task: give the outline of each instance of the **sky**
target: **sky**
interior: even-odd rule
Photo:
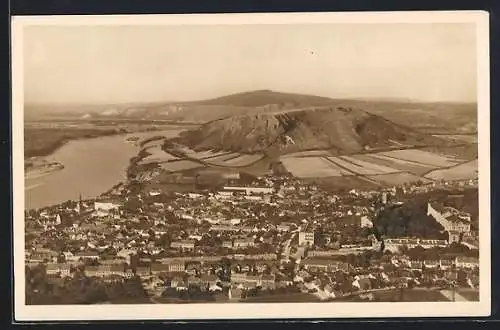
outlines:
[[[345,24],[269,25],[87,26],[25,26],[24,31],[24,90],[26,103],[109,103],[186,101],[206,99],[234,93],[265,89],[286,92],[318,95],[335,98],[399,98],[430,102],[476,102],[476,48],[475,25],[463,23],[431,23]]]

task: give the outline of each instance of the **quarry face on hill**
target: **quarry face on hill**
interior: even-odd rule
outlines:
[[[280,111],[269,113],[247,113],[213,121],[205,124],[198,129],[185,132],[177,141],[196,149],[220,149],[247,153],[264,152],[272,155],[276,155],[305,150],[322,149],[338,154],[356,153],[378,148],[398,146],[435,145],[441,143],[440,139],[418,132],[380,117],[361,110],[327,106],[328,107],[313,107],[304,109]]]

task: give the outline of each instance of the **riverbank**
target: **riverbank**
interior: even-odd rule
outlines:
[[[39,178],[48,174],[64,169],[64,164],[57,162],[53,162],[43,158],[39,158],[35,159],[31,159],[25,166],[25,179],[34,179]]]
[[[43,157],[31,158],[27,160],[32,163],[27,167],[34,168],[34,161],[43,163],[42,159],[49,163],[56,162],[63,164],[64,168],[59,170],[51,167],[50,171],[42,167],[35,171],[25,171],[25,209],[37,209],[54,205],[70,200],[76,200],[81,196],[85,198],[97,197],[111,189],[121,182],[125,182],[127,169],[130,164],[130,159],[136,156],[139,150],[137,144],[126,141],[130,137],[138,137],[142,140],[159,134],[169,137],[176,136],[181,130],[175,127],[158,131],[139,132],[88,139],[81,139],[72,141],[66,144],[49,157]]]

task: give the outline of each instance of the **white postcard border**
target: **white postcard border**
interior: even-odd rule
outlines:
[[[35,16],[13,17],[12,24],[12,131],[13,191],[14,265],[15,321],[68,321],[91,320],[129,320],[238,319],[319,318],[418,317],[489,316],[491,308],[490,172],[489,95],[489,14],[482,11],[459,11],[455,12],[387,12],[353,13],[298,13],[170,15],[54,16]],[[25,304],[24,243],[24,176],[23,73],[23,27],[29,25],[123,25],[238,24],[307,24],[350,23],[356,24],[417,23],[466,23],[475,23],[477,27],[478,96],[479,183],[480,245],[480,302],[366,303],[251,303],[201,304],[95,305],[29,306]]]

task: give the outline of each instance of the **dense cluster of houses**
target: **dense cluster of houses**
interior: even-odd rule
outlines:
[[[365,235],[373,227],[372,218],[374,211],[370,201],[375,196],[379,196],[385,205],[392,195],[392,203],[396,203],[396,188],[379,191],[363,191],[351,190],[345,197],[328,193],[313,185],[299,183],[291,179],[277,184],[270,179],[267,185],[227,185],[215,192],[191,192],[168,195],[158,189],[140,194],[131,194],[126,191],[94,200],[78,201],[27,213],[25,265],[32,267],[43,264],[49,276],[68,277],[81,270],[86,276],[99,278],[105,281],[117,281],[138,276],[151,294],[161,295],[166,288],[181,290],[194,285],[210,291],[217,291],[229,287],[229,295],[238,296],[237,292],[259,287],[265,290],[295,286],[306,292],[319,292],[330,296],[368,286],[394,285],[393,279],[402,277],[393,268],[412,270],[428,269],[452,270],[463,269],[472,274],[479,268],[478,258],[457,256],[453,259],[431,260],[410,260],[400,253],[403,247],[443,248],[457,241],[454,235],[470,233],[470,216],[454,209],[439,207],[429,203],[427,212],[450,233],[450,240],[435,240],[420,238],[384,238],[384,251],[379,251],[381,244],[373,235]],[[382,264],[374,265],[369,273],[346,260],[346,256],[359,255],[373,251],[390,252],[396,256],[386,264],[392,266],[390,273]],[[335,279],[333,274],[344,274],[343,280]]]

